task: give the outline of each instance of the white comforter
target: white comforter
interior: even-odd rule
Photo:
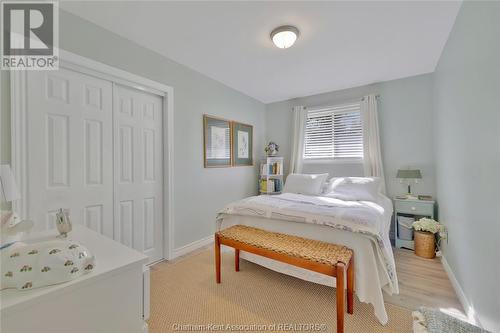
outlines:
[[[316,197],[287,193],[283,195],[250,197],[228,205],[219,214],[219,228],[235,224],[245,224],[280,232],[286,232],[311,238],[343,244],[354,249],[356,260],[356,294],[360,300],[373,304],[376,316],[382,324],[387,323],[388,319],[383,302],[382,289],[390,293],[398,293],[398,286],[393,256],[388,234],[392,212],[392,205],[389,199],[382,195],[377,202],[357,201],[346,201],[325,197]],[[296,272],[296,268],[283,269],[287,264],[280,265],[248,254],[246,258],[270,268],[315,282],[332,285],[332,280],[318,279],[318,274],[294,274],[292,270]]]

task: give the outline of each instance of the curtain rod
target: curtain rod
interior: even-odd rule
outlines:
[[[305,109],[312,110],[325,110],[340,106],[349,104],[361,101],[363,101],[365,97],[364,95],[363,97],[351,100],[347,100],[339,103],[335,105],[327,105],[309,106],[305,106]],[[377,100],[379,100],[381,96],[380,94],[376,94],[375,96]]]
[[[380,94],[376,94],[375,97],[377,99],[381,98],[380,97]],[[364,96],[359,100],[363,101],[365,98],[365,96]]]

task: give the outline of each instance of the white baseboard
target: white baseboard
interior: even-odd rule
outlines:
[[[174,259],[178,257],[189,253],[202,247],[209,245],[209,244],[214,242],[214,236],[212,235],[207,237],[193,242],[175,249],[173,251],[172,255],[170,259]]]
[[[441,260],[443,267],[449,278],[463,308],[467,317],[470,323],[483,328],[477,316],[469,302],[463,290],[455,276],[445,257],[442,255]]]

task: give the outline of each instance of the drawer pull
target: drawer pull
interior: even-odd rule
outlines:
[[[416,210],[416,207],[411,207],[411,210],[414,211]]]

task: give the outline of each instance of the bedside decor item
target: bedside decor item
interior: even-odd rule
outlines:
[[[271,156],[276,156],[279,150],[279,145],[272,141],[268,143],[264,150],[266,151],[267,156],[273,157]]]
[[[427,218],[422,218],[417,221],[413,223],[413,228],[418,231],[429,232],[433,234],[435,234],[443,230],[443,225],[433,219]]]
[[[61,239],[62,238],[66,238],[68,233],[72,230],[72,226],[68,209],[64,209],[60,208],[56,214],[56,222],[57,230],[59,231]]]
[[[421,218],[421,219],[413,223],[413,227],[415,230],[415,253],[416,255],[424,258],[431,259],[435,257],[436,241],[436,233],[438,233],[444,229],[443,225],[432,219],[426,218]]]
[[[204,168],[219,167],[230,167],[232,159],[231,125],[231,121],[220,118],[207,115],[203,115],[204,133]]]
[[[232,126],[232,142],[233,146],[232,165],[235,166],[249,166],[253,165],[253,126],[233,121],[231,122]]]
[[[431,233],[427,232],[419,231],[415,231],[414,235],[415,241],[415,254],[420,257],[428,259],[431,259],[435,257],[435,235]]]
[[[84,274],[91,272],[95,266],[95,259],[88,249],[77,242],[66,240],[52,240],[37,243],[29,244],[21,242],[17,242],[7,248],[1,250],[1,256],[2,272],[0,289],[15,288],[19,290],[26,290],[61,283],[72,280]]]
[[[403,169],[399,169],[396,176],[400,181],[402,183],[405,181],[407,185],[407,192],[406,197],[409,199],[416,199],[418,198],[414,196],[411,191],[411,184],[413,180],[416,183],[418,183],[418,179],[422,179],[421,172],[419,169],[409,169],[405,170]]]

